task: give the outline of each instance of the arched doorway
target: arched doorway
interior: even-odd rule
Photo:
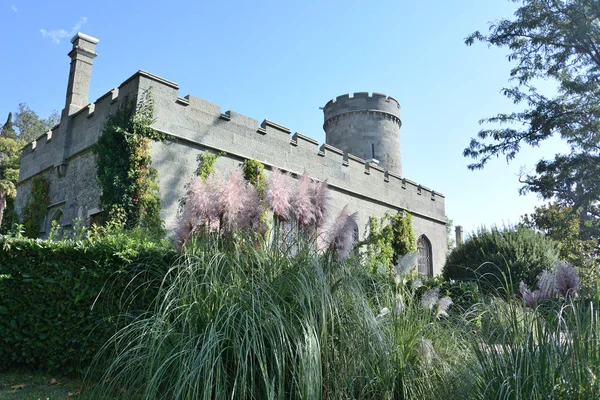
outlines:
[[[430,240],[425,235],[421,235],[417,241],[417,248],[418,256],[417,260],[418,264],[418,270],[419,274],[426,275],[433,275],[432,249]]]

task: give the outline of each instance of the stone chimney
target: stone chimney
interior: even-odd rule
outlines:
[[[95,51],[95,47],[99,40],[90,36],[78,32],[71,40],[73,47],[69,54],[71,58],[70,70],[66,97],[65,110],[68,117],[88,105],[88,98],[93,60],[97,55]]]
[[[463,227],[461,226],[456,226],[455,229],[455,235],[456,245],[458,246],[463,244],[464,243],[463,234]]]

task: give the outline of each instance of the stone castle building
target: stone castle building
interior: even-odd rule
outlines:
[[[163,205],[161,215],[167,229],[172,230],[175,226],[179,201],[185,195],[185,187],[198,167],[198,155],[205,151],[224,153],[217,161],[216,168],[227,171],[236,168],[246,159],[256,159],[264,164],[268,174],[273,166],[298,175],[306,169],[311,177],[320,180],[327,179],[332,193],[332,212],[338,212],[345,204],[358,213],[359,236],[363,237],[366,223],[370,215],[381,216],[387,211],[412,213],[414,232],[418,239],[420,271],[431,274],[440,272],[445,260],[446,237],[444,195],[403,177],[400,150],[400,105],[394,98],[378,93],[358,93],[342,95],[328,102],[323,108],[326,143],[320,145],[316,140],[268,120],[262,122],[231,111],[223,112],[219,106],[190,95],[180,97],[178,84],[140,70],[92,103],[88,103],[88,94],[97,39],[79,33],[72,38],[71,63],[65,104],[59,124],[25,147],[22,154],[17,196],[17,212],[23,207],[34,176],[42,176],[48,179],[50,202],[46,219],[40,230],[41,235],[47,234],[53,219],[68,227],[77,218],[83,218],[89,223],[101,213],[100,190],[96,180],[95,154],[90,150],[101,134],[106,118],[113,113],[126,98],[135,101],[151,87],[156,121],[152,127],[166,135],[167,140],[151,144],[152,163],[158,172]]]

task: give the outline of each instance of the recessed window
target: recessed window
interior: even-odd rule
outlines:
[[[432,250],[431,243],[425,235],[421,235],[417,241],[417,249],[418,255],[417,259],[418,263],[418,270],[419,274],[426,275],[433,275]]]

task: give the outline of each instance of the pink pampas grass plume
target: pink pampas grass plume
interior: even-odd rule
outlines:
[[[266,198],[270,207],[278,219],[284,221],[288,221],[291,216],[291,201],[294,190],[294,183],[289,175],[283,173],[277,168],[273,168],[272,172],[269,177],[268,181]]]
[[[306,234],[311,234],[315,225],[316,219],[312,196],[313,190],[313,183],[306,170],[305,170],[299,181],[298,189],[291,203],[293,214],[300,230]]]
[[[320,182],[316,182],[312,187],[312,204],[315,216],[315,224],[317,229],[322,228],[328,216],[330,196],[327,180]]]
[[[192,178],[183,204],[176,235],[176,242],[181,248],[193,233],[200,233],[210,229],[219,220],[218,207],[218,195],[221,189],[222,183],[221,175],[216,174],[211,174],[207,180],[205,181],[198,177]]]
[[[223,226],[229,232],[236,230],[240,222],[239,218],[243,209],[246,187],[247,183],[243,176],[243,171],[239,168],[229,174],[229,178],[225,184],[219,196],[219,202],[220,214],[222,218]]]
[[[242,206],[237,217],[238,228],[242,230],[250,230],[261,231],[265,228],[261,224],[261,216],[263,211],[258,193],[255,187],[251,183],[246,183],[244,193],[243,191]]]
[[[350,214],[349,213],[347,204],[342,210],[336,219],[331,229],[329,246],[335,253],[339,260],[343,260],[347,258],[354,247],[354,231],[356,226],[357,212]]]
[[[220,172],[213,172],[205,180],[206,184],[205,188],[206,192],[205,216],[208,224],[211,228],[216,225],[218,231],[218,226],[221,219],[221,211],[219,201],[220,198],[225,186],[225,178]]]
[[[554,281],[556,290],[563,296],[573,295],[577,293],[580,285],[580,280],[578,276],[577,272],[573,266],[568,263],[557,261],[555,268]]]

